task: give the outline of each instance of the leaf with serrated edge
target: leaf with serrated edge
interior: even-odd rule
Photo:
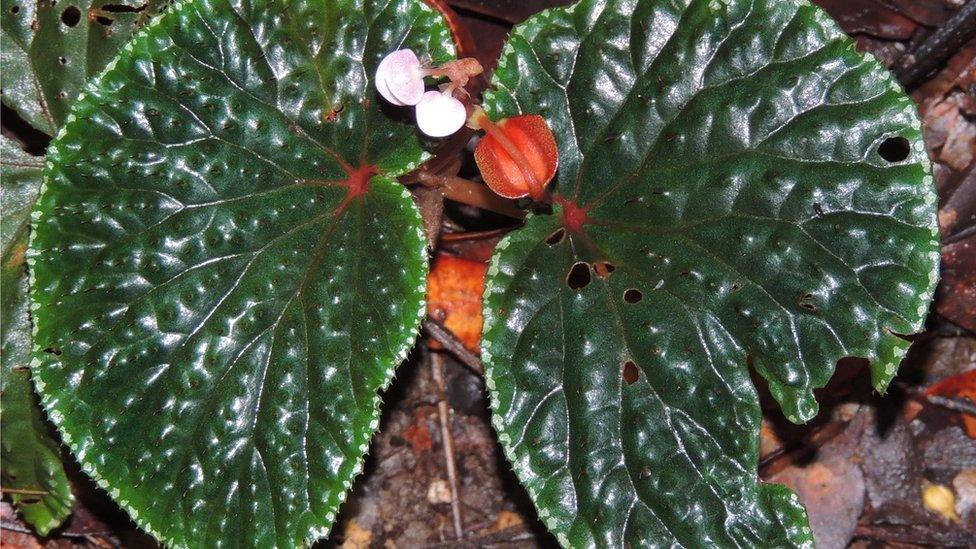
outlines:
[[[5,137],[0,137],[0,202],[4,211],[0,228],[0,249],[3,255],[0,267],[0,360],[0,430],[3,434],[0,476],[4,489],[27,523],[31,524],[41,535],[45,535],[60,524],[70,514],[73,498],[60,458],[59,443],[53,438],[35,402],[28,368],[30,357],[30,324],[28,316],[25,257],[30,212],[41,183],[43,165],[40,159],[22,151],[18,145]]]
[[[878,62],[861,55],[819,8],[792,1],[586,0],[572,7],[547,11],[515,28],[502,56],[484,107],[494,119],[524,112],[544,115],[553,129],[561,152],[553,215],[534,217],[498,245],[486,287],[483,351],[495,422],[503,447],[546,523],[565,545],[775,546],[812,544],[803,509],[786,488],[756,482],[759,406],[746,368],[750,359],[792,421],[807,421],[818,410],[811,390],[826,383],[839,357],[870,358],[875,387],[884,390],[908,344],[894,334],[919,330],[937,277],[937,240],[932,182],[913,105]],[[896,135],[909,141],[908,159],[890,163],[879,156],[879,144]]]
[[[28,154],[4,136],[0,152],[3,192],[2,246],[4,259],[3,314],[3,351],[0,360],[4,373],[4,396],[3,431],[7,433],[3,459],[0,463],[5,487],[48,493],[36,503],[37,497],[10,496],[25,518],[43,535],[59,525],[68,515],[73,497],[60,461],[60,450],[35,403],[27,369],[31,332],[27,309],[27,273],[22,261],[28,234],[28,217],[41,183],[44,159]],[[0,64],[3,68],[0,100],[41,132],[52,135],[64,121],[70,103],[78,94],[85,80],[102,70],[135,30],[155,15],[165,2],[150,0],[145,3],[126,4],[126,0],[98,0],[94,1],[2,0],[0,7]],[[35,485],[41,482],[47,485],[38,489]],[[111,12],[101,9],[112,4]]]
[[[382,111],[370,79],[380,58],[390,51],[408,46],[440,63],[453,56],[449,32],[438,14],[417,0],[371,1],[335,0],[235,3],[216,1],[178,2],[140,33],[82,95],[50,150],[45,182],[36,210],[30,251],[36,383],[51,416],[82,465],[143,527],[171,546],[295,546],[326,535],[378,424],[379,389],[386,386],[411,344],[424,309],[426,262],[422,222],[408,192],[391,178],[416,167],[424,157],[414,125],[393,120]]]

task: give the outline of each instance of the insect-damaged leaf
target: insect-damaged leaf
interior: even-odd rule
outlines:
[[[73,500],[69,483],[61,463],[59,444],[50,434],[49,428],[35,402],[28,368],[30,353],[30,324],[28,316],[26,267],[25,260],[29,222],[29,213],[41,184],[42,166],[41,160],[22,151],[18,145],[5,137],[0,137],[0,171],[0,202],[4,211],[0,228],[0,332],[0,388],[0,430],[3,434],[0,474],[4,490],[27,522],[43,536],[59,525],[69,514]]]
[[[786,488],[756,483],[759,408],[746,366],[750,359],[790,418],[802,422],[817,413],[811,390],[826,383],[838,358],[850,355],[870,358],[876,388],[884,390],[908,344],[895,335],[919,329],[936,279],[937,248],[933,190],[914,106],[878,63],[855,52],[852,44],[820,10],[805,3],[777,0],[585,0],[572,7],[542,13],[515,29],[500,61],[485,109],[495,118],[527,112],[544,115],[556,135],[560,156],[553,215],[534,217],[498,245],[487,280],[483,352],[497,430],[507,454],[548,525],[566,545],[774,546],[812,543],[803,510]]]

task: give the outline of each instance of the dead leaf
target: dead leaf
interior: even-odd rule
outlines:
[[[344,549],[369,549],[372,538],[372,532],[359,526],[355,519],[351,519],[346,522],[343,534],[344,540],[341,546]]]
[[[960,522],[960,518],[955,509],[955,495],[950,488],[924,480],[922,492],[923,505],[928,510],[937,513],[947,521],[956,522]]]
[[[440,253],[435,260],[429,276],[428,289],[428,313],[434,318],[440,321],[458,337],[465,347],[475,353],[479,352],[479,344],[482,327],[482,303],[481,299],[484,288],[484,280],[487,269],[486,263]],[[439,348],[439,344],[432,341],[431,348]]]

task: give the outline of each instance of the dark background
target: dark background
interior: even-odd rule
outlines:
[[[766,397],[759,476],[766,480],[786,483],[798,492],[810,513],[813,530],[821,547],[863,547],[976,546],[976,321],[976,37],[976,0],[817,0],[865,50],[891,68],[919,106],[938,187],[942,240],[942,280],[924,333],[913,337],[913,346],[888,394],[882,398],[871,390],[866,366],[859,360],[842,360],[834,380],[820,393],[822,414],[808,426],[790,426]],[[372,445],[366,466],[333,529],[331,539],[318,546],[379,547],[521,547],[555,545],[502,456],[490,424],[483,382],[449,352],[430,350],[422,339],[387,394],[381,430]],[[154,547],[153,540],[136,529],[126,516],[72,464],[72,477],[79,499],[71,519],[47,540],[34,537],[5,500],[0,511],[3,547]],[[547,7],[570,3],[550,0],[448,0],[462,55],[476,56],[490,72],[512,25]],[[438,254],[469,259],[474,266],[485,260],[499,233],[514,221],[448,202],[443,212],[436,212],[442,238]],[[452,439],[462,538],[458,541],[450,503],[451,494],[441,427],[441,399],[449,405],[445,418]],[[24,141],[34,154],[42,154],[47,142],[3,108],[3,132]],[[477,288],[484,271],[477,268],[448,273],[463,287]],[[469,158],[462,154],[461,176],[476,177]],[[457,163],[457,146],[433,163]],[[940,510],[936,497],[946,488],[954,499]],[[433,378],[434,367],[443,369],[444,381]]]

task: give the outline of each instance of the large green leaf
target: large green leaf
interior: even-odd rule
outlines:
[[[407,45],[441,63],[453,54],[449,33],[440,16],[417,0],[225,1],[178,2],[134,38],[77,102],[62,132],[49,149],[49,168],[35,214],[31,250],[36,384],[49,413],[83,466],[142,526],[168,544],[179,546],[295,546],[326,535],[378,424],[379,389],[386,386],[410,346],[424,308],[426,260],[421,220],[408,192],[391,178],[415,167],[424,157],[414,125],[391,120],[381,109],[370,80],[378,62],[387,52]]]
[[[44,535],[68,515],[72,499],[59,457],[59,446],[50,436],[48,427],[35,404],[27,369],[31,330],[27,309],[27,273],[23,261],[28,235],[28,216],[40,187],[43,159],[27,154],[4,137],[0,151],[3,192],[2,208],[3,298],[0,304],[3,321],[3,350],[0,361],[3,372],[4,411],[2,415],[4,451],[1,470],[5,488],[22,491],[21,495],[9,492],[26,519]],[[0,100],[40,131],[52,135],[62,124],[71,101],[76,97],[86,79],[103,69],[134,30],[150,19],[165,2],[154,0],[141,4],[115,0],[97,0],[93,2],[34,0],[2,0],[0,8],[0,63],[2,67]],[[29,492],[49,492],[40,500]]]
[[[2,255],[0,266],[0,343],[0,432],[2,432],[0,482],[26,521],[31,524],[44,536],[70,514],[73,498],[60,458],[59,445],[50,435],[48,427],[35,403],[28,366],[30,357],[30,324],[28,316],[25,257],[30,211],[39,190],[43,165],[41,160],[22,151],[16,144],[4,137],[0,137],[0,171],[0,201],[3,205],[3,216],[0,225],[0,248]]]
[[[793,422],[807,420],[817,412],[812,390],[825,384],[839,358],[851,355],[870,358],[876,388],[885,388],[908,344],[895,335],[920,328],[936,279],[937,239],[932,182],[913,105],[878,63],[861,55],[822,12],[807,3],[782,0],[586,0],[572,7],[548,11],[517,27],[504,51],[485,107],[494,117],[539,111],[553,127],[561,153],[554,215],[534,217],[497,246],[486,289],[484,353],[497,430],[507,454],[550,528],[568,545],[774,546],[811,543],[803,509],[784,487],[756,483],[759,408],[746,366],[751,361]],[[889,162],[877,150],[890,137],[887,149],[910,144],[905,160]]]
[[[101,71],[136,29],[148,20],[166,2],[162,0],[1,0],[0,5],[0,59],[3,67],[2,103],[13,109],[35,128],[53,136],[64,121],[72,102],[87,79]]]

